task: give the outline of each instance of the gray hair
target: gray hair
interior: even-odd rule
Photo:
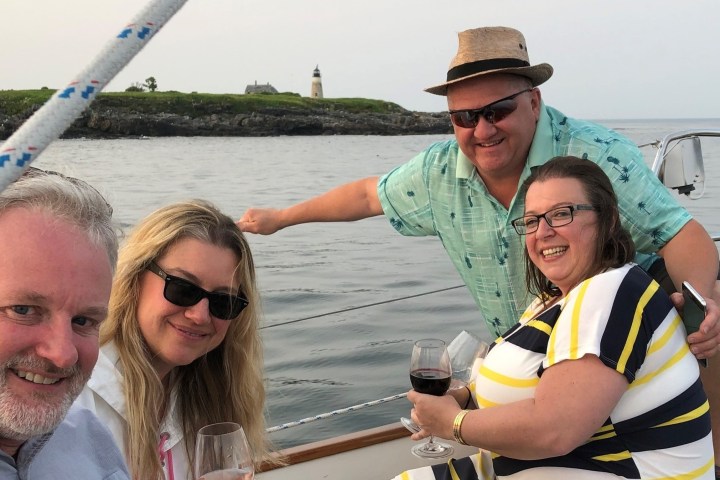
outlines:
[[[118,255],[118,233],[112,221],[112,208],[98,191],[86,182],[54,172],[41,170],[31,167],[26,173],[0,193],[0,215],[10,208],[41,209],[64,221],[76,226],[83,231],[91,242],[98,246],[105,248],[114,274]]]

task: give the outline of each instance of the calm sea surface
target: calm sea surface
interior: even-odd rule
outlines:
[[[450,340],[464,328],[492,341],[473,302],[436,238],[405,238],[395,233],[383,216],[354,223],[301,225],[267,237],[250,235],[264,303],[264,338],[268,392],[268,426],[273,426],[407,391],[409,387],[408,365],[413,340],[431,336]],[[37,166],[58,170],[88,180],[107,196],[125,230],[151,211],[167,203],[188,198],[206,198],[237,219],[250,206],[283,207],[357,178],[381,174],[405,161],[431,143],[449,136],[325,136],[319,137],[126,139],[122,140],[66,140],[54,142],[36,162]],[[278,432],[271,436],[279,446],[289,446],[396,421],[409,410],[407,401],[403,399]],[[720,190],[720,139],[703,140],[708,182],[704,198],[696,201],[681,199],[712,234],[720,234],[720,215],[716,214]],[[720,120],[616,121],[602,121],[640,144],[652,142],[671,132],[693,128],[720,128]],[[645,146],[646,159],[650,165],[656,150]]]

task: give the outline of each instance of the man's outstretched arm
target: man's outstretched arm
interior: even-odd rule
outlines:
[[[377,193],[377,184],[380,177],[368,177],[338,187],[318,196],[283,209],[261,208],[249,208],[236,223],[243,232],[270,235],[286,227],[308,222],[328,222],[353,221],[384,214]]]

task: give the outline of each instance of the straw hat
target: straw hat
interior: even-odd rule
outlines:
[[[505,27],[484,27],[463,31],[458,34],[459,40],[458,52],[452,60],[448,70],[446,82],[426,89],[425,91],[437,95],[447,95],[447,86],[471,78],[492,73],[504,73],[521,75],[529,78],[534,86],[540,85],[551,77],[553,70],[552,66],[546,63],[530,66],[529,58],[525,41],[522,33],[514,29]]]

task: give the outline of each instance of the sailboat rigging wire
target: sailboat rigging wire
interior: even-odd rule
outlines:
[[[464,284],[432,291],[422,293],[373,303],[357,306],[315,315],[298,319],[286,321],[260,327],[260,329],[264,329],[296,323],[308,320],[350,311],[394,302],[423,296],[431,294],[438,293],[464,287]]]
[[[326,413],[314,416],[268,428],[266,430],[267,433],[271,433],[293,427],[305,424],[319,420],[369,407],[406,397],[408,393],[401,393],[372,401],[336,410]]]
[[[153,0],[125,26],[120,30],[87,67],[64,88],[60,89],[9,138],[0,147],[0,191],[20,177],[23,172],[42,152],[50,143],[58,138],[89,105],[97,95],[115,76],[148,42],[181,7],[185,4],[187,0]]]

